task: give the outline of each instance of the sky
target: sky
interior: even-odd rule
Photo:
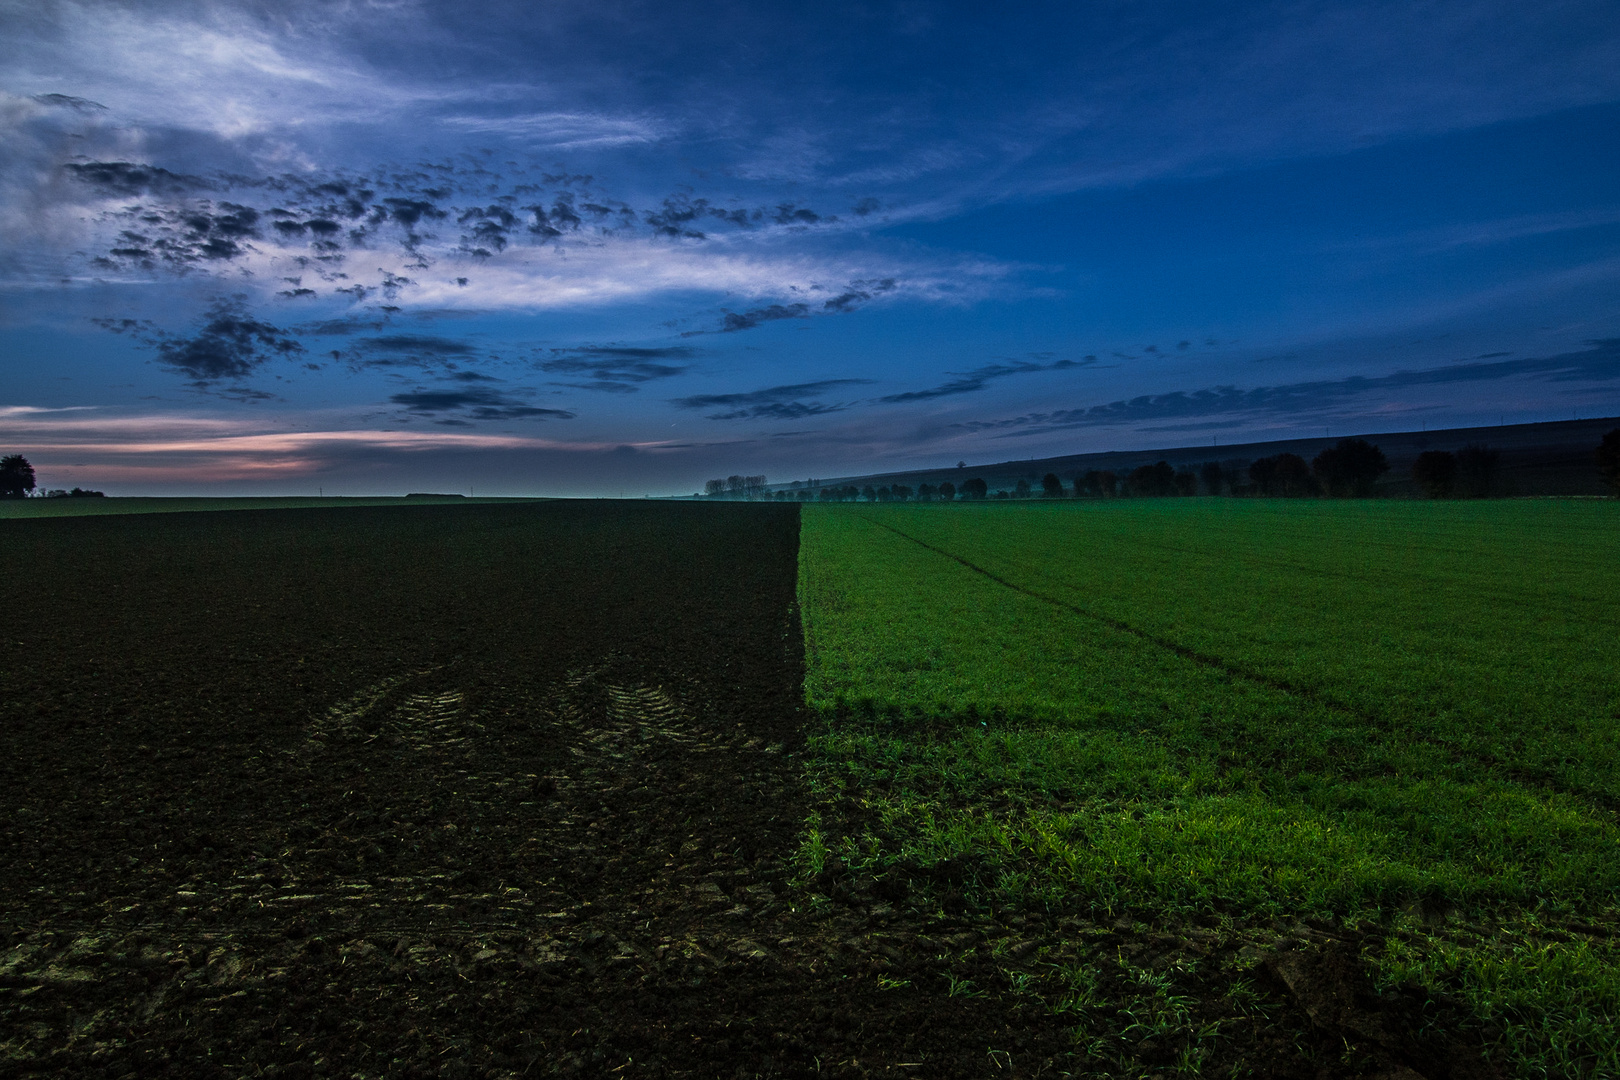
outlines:
[[[467,492],[484,496],[690,494],[712,477],[762,473],[774,482],[1118,449],[1138,449],[1620,414],[1620,13],[1611,0],[1057,4],[552,2],[0,2],[0,453],[25,453],[45,487],[90,486],[116,495]]]

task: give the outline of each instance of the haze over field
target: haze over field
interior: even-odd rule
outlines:
[[[1526,5],[1501,2],[1062,5],[1006,10],[924,3],[825,4],[797,12],[766,4],[149,3],[137,6],[0,1],[0,453],[26,453],[46,487],[94,486],[115,494],[352,494],[476,488],[478,494],[680,493],[732,472],[789,479],[1102,450],[1620,414],[1620,17],[1602,0]]]

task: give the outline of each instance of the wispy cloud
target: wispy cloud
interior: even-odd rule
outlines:
[[[991,381],[1019,375],[1092,366],[1099,362],[1094,355],[1088,355],[1083,360],[1063,359],[1047,364],[1019,360],[1009,364],[994,363],[980,367],[934,387],[884,396],[879,399],[882,403],[895,404],[928,400],[983,391]]]
[[[534,406],[525,401],[491,389],[475,388],[460,390],[419,390],[392,395],[390,400],[416,414],[436,417],[439,423],[457,424],[475,420],[534,420],[573,419],[577,414],[564,410]]]
[[[1363,376],[1242,389],[1232,385],[1143,396],[1084,408],[1030,413],[1002,420],[961,422],[952,426],[976,432],[994,432],[996,438],[1022,438],[1067,430],[1173,421],[1177,427],[1157,427],[1150,430],[1199,430],[1207,426],[1204,417],[1309,417],[1340,406],[1351,400],[1417,388],[1493,383],[1516,379],[1572,383],[1620,383],[1620,339],[1604,339],[1581,351],[1540,358],[1461,362],[1441,367],[1370,377]]]
[[[707,418],[717,420],[761,419],[776,420],[793,419],[842,411],[849,407],[848,403],[825,402],[816,400],[828,391],[841,387],[868,384],[874,380],[859,378],[843,378],[796,384],[781,385],[748,392],[695,395],[672,399],[672,403],[683,409],[721,408],[726,411],[710,414]]]
[[[588,378],[588,382],[562,384],[578,388],[611,393],[634,393],[643,383],[675,377],[687,371],[695,350],[682,346],[650,347],[595,345],[570,348],[551,348],[547,357],[538,361],[538,368],[548,373]]]
[[[440,120],[447,126],[464,132],[499,134],[537,145],[563,150],[586,148],[616,147],[655,142],[664,137],[660,125],[650,120],[581,113],[526,113],[511,115],[452,115]]]

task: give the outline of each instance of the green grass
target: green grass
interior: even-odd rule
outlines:
[[[1389,952],[1387,970],[1457,992],[1524,1074],[1620,1075],[1620,968],[1614,948],[1580,937],[1544,941],[1534,928],[1572,920],[1615,924],[1620,891],[1620,668],[1620,503],[1590,500],[1451,503],[1179,499],[998,505],[806,507],[799,582],[809,651],[807,701],[826,718],[814,766],[824,791],[864,805],[865,825],[815,842],[866,864],[972,861],[983,902],[1162,917],[1321,918],[1401,923],[1427,944]],[[1438,928],[1406,917],[1424,909],[1452,913]]]
[[[377,496],[373,497],[243,497],[237,498],[171,497],[34,498],[15,500],[0,500],[0,520],[12,518],[62,517],[257,509],[293,509],[297,508],[490,503],[533,501],[521,499],[481,498],[441,498],[407,499],[400,497]]]

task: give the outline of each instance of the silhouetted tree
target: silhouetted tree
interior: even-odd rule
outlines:
[[[26,458],[18,453],[0,458],[0,498],[15,499],[25,498],[36,486],[36,480],[33,468]]]
[[[953,483],[949,481],[944,481],[939,486],[938,490],[939,496],[942,501],[953,501],[956,495],[956,489]]]
[[[965,481],[961,486],[962,493],[969,499],[978,500],[986,498],[988,491],[987,483],[981,478],[973,478]]]
[[[1200,467],[1199,474],[1206,490],[1209,494],[1218,496],[1222,493],[1225,473],[1220,464],[1216,462],[1207,462]]]
[[[1054,473],[1049,472],[1043,476],[1041,480],[1043,497],[1050,498],[1062,498],[1065,493],[1065,486],[1060,478]]]
[[[1259,494],[1270,497],[1297,497],[1316,493],[1310,467],[1297,455],[1290,453],[1282,453],[1253,461],[1248,468],[1249,475]]]
[[[1450,452],[1434,450],[1421,453],[1414,462],[1411,471],[1412,480],[1432,499],[1448,498],[1452,494],[1459,466],[1456,456]]]
[[[1620,427],[1606,433],[1595,451],[1595,459],[1600,475],[1615,493],[1620,497]]]
[[[1197,476],[1191,469],[1182,469],[1175,472],[1174,481],[1177,492],[1183,496],[1192,496],[1196,494],[1197,488]]]
[[[868,501],[873,502],[877,501],[878,497],[878,492],[870,485],[868,485],[861,490],[860,495]]]
[[[1027,479],[1020,478],[1015,485],[1015,497],[1020,498],[1028,498],[1031,493],[1031,487]]]
[[[1119,478],[1112,470],[1101,470],[1098,475],[1099,486],[1101,493],[1104,497],[1112,497],[1117,496],[1119,489]]]
[[[1275,480],[1278,486],[1278,493],[1286,497],[1302,497],[1316,494],[1317,489],[1310,468],[1302,458],[1297,455],[1287,452],[1276,455],[1276,475]]]
[[[891,488],[891,495],[897,501],[908,501],[911,497],[914,491],[907,485],[893,485]]]
[[[938,494],[938,488],[932,484],[924,483],[918,487],[918,501],[933,501]]]
[[[1132,471],[1127,482],[1133,494],[1145,496],[1167,496],[1175,493],[1175,470],[1164,460],[1151,465],[1144,465]]]
[[[764,496],[768,478],[764,475],[743,476],[743,493],[746,498],[755,499]]]
[[[1348,438],[1339,441],[1335,446],[1321,452],[1313,459],[1312,468],[1328,494],[1338,497],[1369,497],[1378,478],[1390,469],[1387,460],[1378,447],[1358,438]]]
[[[1500,452],[1479,444],[1469,444],[1456,453],[1457,487],[1463,496],[1469,498],[1485,498],[1497,493],[1500,462]]]

